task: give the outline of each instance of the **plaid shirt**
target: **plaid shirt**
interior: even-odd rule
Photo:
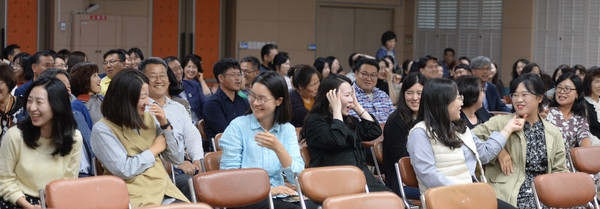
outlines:
[[[359,103],[367,112],[375,116],[375,119],[380,123],[386,123],[388,116],[396,109],[388,95],[384,92],[375,87],[372,91],[372,101],[369,97],[365,92],[354,83],[353,85],[356,95],[356,97]],[[358,114],[352,110],[349,113],[350,115],[358,117]]]

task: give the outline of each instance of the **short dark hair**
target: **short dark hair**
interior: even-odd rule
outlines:
[[[149,128],[144,123],[142,116],[140,116],[137,110],[137,106],[139,101],[141,89],[144,84],[148,84],[149,82],[148,78],[140,71],[133,69],[124,69],[116,74],[108,88],[101,106],[102,115],[110,121],[118,125],[133,129],[140,128],[145,129]]]
[[[86,62],[86,54],[83,52],[79,51],[75,51],[71,53],[68,60],[66,64],[68,65],[68,72],[69,70],[69,73],[73,66],[79,63]]]
[[[122,49],[109,49],[103,56],[103,62],[106,57],[112,54],[117,54],[117,55],[119,58],[119,62],[126,62],[126,54],[125,56],[126,51]]]
[[[462,108],[467,108],[472,106],[476,103],[479,98],[479,95],[483,93],[481,91],[482,87],[482,83],[480,78],[476,76],[470,75],[466,75],[464,76],[458,77],[456,81],[458,88],[459,92],[464,96],[463,104]]]
[[[213,67],[213,74],[215,77],[218,83],[220,83],[220,81],[218,77],[218,75],[224,74],[227,70],[232,69],[239,70],[237,71],[241,72],[240,64],[234,59],[230,58],[223,58],[216,62]]]
[[[585,96],[591,96],[592,92],[592,84],[594,79],[600,77],[600,68],[597,66],[592,66],[594,67],[590,67],[588,74],[584,77],[583,83],[584,93]]]
[[[362,65],[366,64],[369,65],[375,66],[377,70],[378,73],[380,69],[378,62],[374,59],[364,57],[360,57],[356,59],[359,61],[356,64],[354,68],[354,72],[357,73],[358,73]]]
[[[252,84],[260,83],[266,86],[269,90],[272,96],[276,99],[281,98],[283,99],[281,104],[275,108],[274,113],[274,122],[281,124],[283,124],[291,121],[292,115],[291,104],[288,90],[286,82],[282,76],[277,73],[273,71],[267,71],[261,73],[254,78]],[[253,109],[249,108],[246,114],[252,114],[252,110]]]
[[[3,51],[2,54],[2,58],[7,59],[8,59],[8,55],[14,55],[15,53],[15,49],[20,49],[20,46],[15,44],[11,44],[11,45],[6,46]]]
[[[136,47],[132,47],[134,48],[130,48],[127,53],[131,55],[133,53],[134,53],[142,60],[144,60],[144,56],[142,51],[140,51],[142,50]]]
[[[396,35],[393,31],[389,31],[389,30],[385,32],[384,32],[381,37],[381,44],[384,45],[385,45],[387,41],[391,40],[395,40],[397,39]]]
[[[2,62],[1,64],[0,62],[0,81],[2,81],[7,85],[8,89],[8,90],[12,90],[16,85],[17,84],[17,80],[12,69],[11,68],[8,64]],[[9,110],[5,110],[3,111],[7,111]]]
[[[317,75],[319,79],[320,80],[321,80],[321,76],[315,68],[311,66],[302,64],[299,64],[292,67],[293,71],[292,81],[292,85],[298,90],[300,86],[304,88],[310,83],[313,76],[313,75]]]
[[[73,95],[77,96],[81,94],[88,94],[91,88],[90,83],[91,76],[99,72],[98,65],[90,62],[83,62],[71,67],[71,80],[70,78],[71,91]]]
[[[50,68],[50,69],[43,71],[38,77],[38,79],[48,77],[55,77],[60,74],[62,74],[66,76],[69,81],[71,77],[69,73],[62,69],[54,68]]]
[[[556,68],[552,76],[552,82],[556,82],[558,78],[557,76],[559,71],[562,73],[560,74],[575,73],[575,72],[570,66],[565,64],[562,64],[557,67]]]
[[[313,66],[319,73],[319,74],[323,75],[323,70],[327,61],[326,59],[322,57],[319,57],[314,61]],[[330,71],[330,74],[334,73]],[[330,66],[329,66],[330,68],[332,67]]]
[[[252,56],[246,56],[240,60],[240,64],[244,62],[249,62],[254,69],[255,70],[259,70],[260,66],[260,62],[256,57]]]
[[[156,64],[161,65],[165,67],[166,70],[168,67],[167,63],[163,60],[157,57],[149,57],[149,58],[142,60],[140,64],[138,65],[138,69],[136,70],[142,71],[140,72],[145,73],[146,67],[147,65],[152,64]]]
[[[461,58],[460,56],[458,60],[460,61],[461,60],[467,60],[467,61],[470,65],[471,60],[467,57],[466,56],[462,56]]]
[[[446,53],[447,52],[452,52],[453,55],[455,55],[455,50],[452,48],[448,48],[444,49],[444,57]]]
[[[66,49],[61,49],[63,50],[59,50],[56,54],[56,55],[60,55],[65,61],[70,58],[71,51],[70,53],[70,51]]]
[[[167,68],[166,66],[168,79],[169,80],[169,84],[168,91],[169,95],[174,96],[179,95],[182,91],[183,93],[184,89],[181,83],[179,83],[176,76],[173,71],[168,65],[169,62],[164,61],[167,63]],[[170,63],[172,61],[178,60],[176,59],[170,59]],[[168,57],[164,59],[166,60]]]
[[[540,70],[539,74],[540,78],[543,72],[542,71],[542,70],[537,63],[533,62],[530,62],[532,63],[527,64],[523,69],[521,73],[521,74],[528,73],[532,73],[534,68],[534,67],[538,67],[539,71]]]
[[[526,65],[529,64],[529,60],[522,58],[514,62],[512,69],[513,69],[512,74],[513,79],[517,78],[520,74],[517,71],[517,67],[519,62],[520,62]]]
[[[261,59],[264,63],[264,56],[269,54],[272,49],[278,49],[277,45],[273,43],[268,43],[270,44],[265,44],[261,49]]]
[[[330,68],[332,68],[333,63],[337,58],[333,56],[329,56],[327,57],[326,58],[328,65],[329,63]],[[341,66],[341,62],[340,64],[338,59],[339,70],[338,68],[337,72],[331,72],[332,74],[336,74],[341,72],[343,71],[343,67]]]
[[[73,116],[70,99],[65,86],[58,78],[49,77],[37,79],[29,86],[23,98],[28,98],[33,88],[38,87],[43,87],[47,91],[48,99],[53,114],[51,143],[54,145],[55,149],[52,154],[54,156],[58,155],[62,156],[66,156],[74,149],[75,139],[73,138],[76,132],[77,125]],[[25,144],[32,149],[39,147],[38,140],[40,137],[40,127],[34,126],[30,117],[27,117],[26,119],[20,122],[17,126],[21,131]]]
[[[185,66],[187,66],[188,62],[191,61],[197,66],[197,70],[199,73],[203,73],[204,71],[202,65],[202,59],[200,56],[193,54],[189,54],[184,57],[182,61],[184,62],[182,63],[181,63],[185,69]]]
[[[429,60],[434,60],[438,65],[438,59],[435,57],[430,55],[426,55],[426,56],[419,59],[418,64],[418,69],[416,70],[419,70],[426,67]],[[412,64],[415,65],[415,63]]]
[[[23,52],[18,54],[14,57],[14,62],[20,65],[23,69],[23,78],[25,81],[30,80],[32,79],[34,74],[32,68],[32,64],[31,60],[32,56],[30,54]]]
[[[48,56],[53,57],[52,53],[51,52],[47,50],[42,50],[44,51],[39,51],[34,54],[31,59],[32,66],[34,64],[39,64],[41,57],[45,57]]]
[[[288,60],[290,59],[287,52],[279,52],[274,58],[272,62],[269,63],[269,67],[273,70],[276,71],[277,69],[277,67],[279,67]]]
[[[351,56],[348,57],[348,61],[349,65],[351,68],[352,69],[354,69],[354,61],[353,57],[357,54],[359,54],[355,52],[349,55]]]
[[[588,71],[585,66],[581,65],[582,64],[578,64],[573,66],[573,70],[576,72],[574,72],[575,74],[578,70],[580,73],[581,74],[586,75]]]
[[[574,115],[578,115],[585,118],[589,117],[587,112],[586,101],[584,98],[584,89],[582,80],[579,76],[572,73],[568,73],[560,76],[555,85],[557,85],[564,81],[568,79],[573,83],[576,90],[575,91],[577,95],[572,106],[571,105],[571,109]],[[550,102],[549,107],[558,107],[559,105],[557,101],[557,95],[560,91],[556,88],[554,99]]]
[[[167,66],[170,62],[174,61],[178,61],[179,63],[179,59],[177,57],[173,56],[168,56],[162,59],[167,63]]]
[[[540,102],[538,106],[538,111],[542,112],[544,108],[544,104],[547,104],[548,99],[545,95],[545,87],[543,82],[541,78],[535,74],[529,73],[522,73],[521,75],[514,79],[510,83],[510,94],[512,95],[516,90],[520,83],[521,84],[522,82],[527,91],[536,96],[544,98]],[[514,111],[514,105],[513,107],[513,113]]]
[[[470,72],[472,71],[470,70],[472,70],[470,65],[465,64],[461,63],[454,67],[454,69],[459,69],[463,68],[461,69],[465,69]]]

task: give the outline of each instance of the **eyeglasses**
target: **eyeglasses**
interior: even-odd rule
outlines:
[[[251,91],[248,95],[249,101],[251,104],[256,100],[259,104],[259,105],[263,105],[267,102],[271,100],[271,98],[263,97],[255,97],[257,96],[253,93]]]
[[[103,62],[103,65],[106,65],[104,66],[109,65],[113,65],[118,62],[120,62],[120,60],[111,60]]]
[[[252,73],[256,71],[259,71],[257,70],[243,69],[242,68],[243,74],[247,74]]]
[[[568,94],[572,91],[577,89],[575,88],[571,88],[567,87],[557,86],[556,88],[556,92],[562,92]]]
[[[243,73],[232,73],[228,74],[222,74],[226,76],[231,76],[235,78],[241,78],[243,75]]]
[[[376,79],[378,75],[378,73],[370,74],[367,73],[363,71],[364,72],[360,72],[359,75],[361,78],[366,79],[370,78],[372,79]]]
[[[474,68],[472,69],[477,70],[482,70],[491,71],[491,67],[489,66],[486,67]]]
[[[522,93],[520,94],[516,93],[512,93],[514,94],[510,94],[511,101],[512,100],[516,100],[520,98],[522,99],[526,99],[531,97],[534,95],[530,93]]]
[[[168,78],[166,74],[157,75],[153,74],[153,75],[148,76],[149,80],[151,80],[155,81],[157,79],[164,80],[162,81],[167,80],[167,78]]]

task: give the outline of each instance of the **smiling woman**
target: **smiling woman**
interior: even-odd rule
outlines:
[[[71,68],[71,77],[70,81],[72,94],[76,96],[86,107],[91,117],[93,124],[103,118],[101,111],[101,107],[102,101],[104,97],[100,95],[101,89],[100,82],[101,84],[101,79],[98,75],[98,67],[96,64],[88,62],[85,62],[77,64]]]
[[[23,106],[17,102],[16,99],[10,92],[16,85],[17,81],[9,65],[4,63],[0,63],[0,119],[0,139],[8,129],[14,125],[15,121],[15,113]]]

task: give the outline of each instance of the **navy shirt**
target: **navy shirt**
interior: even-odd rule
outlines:
[[[25,94],[29,86],[33,83],[33,79],[31,80],[30,80],[16,89],[14,93],[14,96],[19,97]]]
[[[249,104],[247,100],[241,97],[236,92],[233,102],[219,87],[217,91],[213,96],[209,97],[204,105],[203,112],[205,124],[205,129],[208,139],[213,138],[216,134],[224,132],[225,129],[233,119],[244,114],[249,108]]]

